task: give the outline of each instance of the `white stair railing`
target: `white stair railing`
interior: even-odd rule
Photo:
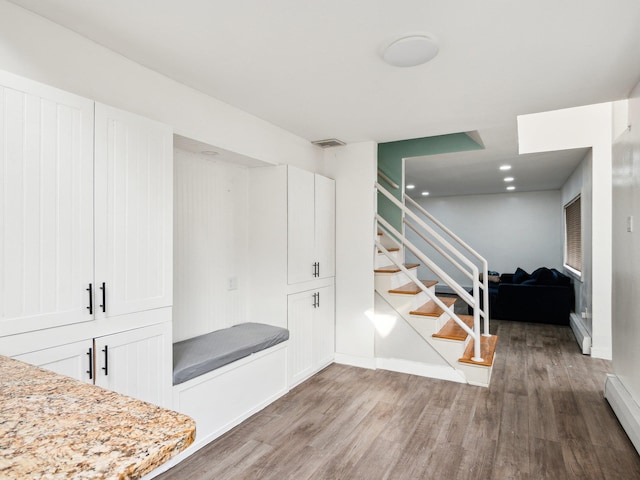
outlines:
[[[377,228],[386,232],[390,240],[400,248],[407,249],[449,286],[460,298],[473,308],[474,325],[472,330],[454,312],[452,307],[448,307],[413,274],[382,245],[380,241],[376,240],[376,247],[383,253],[433,301],[451,317],[474,341],[474,361],[481,362],[480,317],[484,319],[484,334],[489,335],[488,286],[487,261],[482,257],[434,217],[406,195],[404,199],[417,208],[418,212],[425,216],[437,226],[446,235],[480,262],[482,266],[483,280],[483,306],[481,310],[479,270],[476,264],[472,261],[449,241],[432,228],[381,185],[376,181],[375,188],[403,212],[403,222],[453,266],[471,280],[473,285],[471,294],[448,274],[445,270],[429,258],[400,232],[377,213],[375,218]]]

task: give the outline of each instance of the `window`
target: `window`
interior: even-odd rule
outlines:
[[[582,236],[581,213],[581,198],[578,196],[564,207],[565,227],[565,266],[579,273],[582,271]]]

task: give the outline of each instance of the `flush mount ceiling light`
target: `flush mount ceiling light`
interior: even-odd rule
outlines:
[[[405,188],[411,190],[409,189],[414,189],[415,187],[415,185],[411,184],[407,184]]]
[[[510,182],[514,181],[514,177],[505,177],[504,180],[504,182]]]
[[[420,194],[423,196],[428,196],[430,193],[428,191],[424,191]]]
[[[512,168],[511,165],[510,165],[504,164],[506,165],[501,165],[499,168],[499,170],[503,171],[507,171],[511,169]]]
[[[434,58],[439,53],[439,47],[435,40],[428,36],[423,34],[413,34],[411,35],[404,35],[391,41],[384,46],[381,55],[385,62],[393,66],[402,67],[410,67],[420,65],[426,63]]]
[[[511,191],[515,190],[516,187],[514,186],[508,186],[506,189],[506,190]]]

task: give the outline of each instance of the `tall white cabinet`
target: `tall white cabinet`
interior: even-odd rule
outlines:
[[[260,233],[250,237],[251,273],[251,309],[248,318],[258,318],[265,322],[288,328],[290,332],[289,349],[289,386],[295,386],[333,361],[335,349],[334,277],[335,273],[335,183],[332,179],[290,166],[254,168],[250,172],[250,221],[253,231]]]
[[[165,125],[15,76],[0,72],[1,97],[0,138],[0,275],[0,352],[68,375],[162,405],[169,405],[171,382],[172,226],[172,130]]]

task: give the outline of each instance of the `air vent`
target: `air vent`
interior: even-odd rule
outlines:
[[[320,147],[324,148],[347,145],[346,144],[346,143],[341,141],[334,138],[330,139],[328,139],[313,141],[311,143]]]

